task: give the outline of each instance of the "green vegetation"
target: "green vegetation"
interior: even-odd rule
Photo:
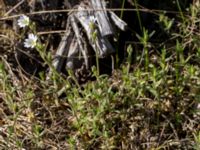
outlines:
[[[172,149],[200,149],[200,80],[200,24],[199,20],[200,8],[200,4],[197,2],[189,6],[187,13],[183,12],[179,3],[176,18],[171,18],[164,13],[159,13],[158,23],[169,38],[156,46],[151,41],[156,31],[149,32],[148,29],[142,28],[143,34],[137,36],[141,49],[136,49],[134,45],[130,43],[127,47],[127,56],[121,66],[113,71],[112,75],[99,74],[99,66],[93,67],[92,72],[96,80],[88,82],[80,85],[69,70],[69,77],[64,77],[54,71],[47,82],[45,72],[40,72],[38,77],[25,74],[22,68],[16,68],[12,62],[14,58],[12,40],[15,33],[9,29],[5,31],[2,24],[0,30],[0,41],[5,45],[0,48],[0,149],[91,149],[101,149],[105,150],[116,149],[130,150],[145,149],[153,150]],[[45,64],[51,68],[51,54],[45,55],[44,47],[38,47],[38,53]],[[137,16],[140,17],[138,10]]]

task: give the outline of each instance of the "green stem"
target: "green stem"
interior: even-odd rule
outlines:
[[[139,23],[140,28],[141,32],[143,29],[142,28],[142,24],[140,14],[138,7],[138,5],[137,0],[134,0],[135,6],[137,11],[136,11]]]

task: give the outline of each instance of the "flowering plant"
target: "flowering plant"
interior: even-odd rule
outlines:
[[[20,16],[20,18],[18,20],[18,24],[20,28],[25,28],[23,27],[29,26],[30,22],[29,16],[28,18],[26,15],[24,15]]]
[[[37,36],[31,33],[32,34],[29,34],[27,39],[25,39],[24,46],[24,47],[28,48],[32,48],[36,47],[38,38],[37,37]]]
[[[24,47],[29,48],[34,48],[38,45],[37,44],[38,37],[32,33],[29,33],[28,36],[27,40],[26,38],[24,42]],[[17,20],[19,21],[17,21],[20,28],[25,28],[27,25],[32,31],[32,26],[30,22],[30,18],[28,16],[24,15],[23,15]]]

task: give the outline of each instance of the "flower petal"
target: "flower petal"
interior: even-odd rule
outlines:
[[[37,44],[37,36],[31,33],[32,34],[29,34],[27,39],[25,39],[24,46],[24,47],[29,48],[34,48]]]
[[[19,27],[23,28],[29,25],[30,21],[29,17],[25,16],[27,15],[24,15],[20,16],[20,17],[17,22],[18,22]]]

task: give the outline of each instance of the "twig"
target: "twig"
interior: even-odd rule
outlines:
[[[6,12],[4,16],[7,16],[8,15],[18,7],[23,3],[26,1],[24,0],[23,0],[18,3],[7,12]]]
[[[113,12],[122,11],[139,11],[143,12],[156,14],[157,13],[162,13],[166,12],[164,13],[175,14],[179,14],[179,12],[177,11],[160,10],[150,9],[144,8],[146,9],[131,9],[133,8],[128,9],[114,8],[106,8],[105,10],[99,9],[95,9],[95,11],[115,11]],[[55,13],[70,12],[74,12],[81,11],[77,9],[64,9],[62,10],[54,10],[38,11],[30,13],[26,13],[26,15],[39,15],[49,13]],[[18,17],[22,15],[23,14],[18,14],[16,15],[8,16],[0,18],[0,21],[13,19]],[[84,9],[86,10],[82,10],[83,11],[94,11],[94,9]],[[184,12],[185,16],[187,13],[188,12]]]

